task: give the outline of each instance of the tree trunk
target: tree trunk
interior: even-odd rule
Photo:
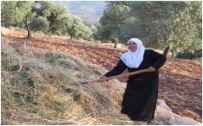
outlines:
[[[67,30],[68,33],[70,37],[70,40],[72,40],[72,39],[74,35],[73,27],[71,30]]]
[[[30,39],[32,38],[30,28],[29,30],[29,26],[27,29],[28,33],[27,38]]]
[[[117,48],[117,42],[115,42],[114,47],[115,48]]]
[[[73,35],[70,34],[70,40],[72,40],[73,36]]]
[[[25,23],[28,34],[26,38],[31,39],[32,38],[31,33],[29,26],[27,22],[27,21],[26,19]]]
[[[171,50],[172,54],[172,58],[175,58],[175,52]]]

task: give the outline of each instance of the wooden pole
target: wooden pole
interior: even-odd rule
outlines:
[[[147,69],[144,69],[133,72],[120,74],[115,76],[108,77],[103,79],[91,80],[93,81],[81,82],[84,84],[93,83],[98,82],[102,82],[114,79],[128,76],[133,75],[135,75],[148,72],[153,72],[155,71],[151,71],[148,67]],[[168,46],[164,49],[163,54],[163,55],[167,57],[168,51],[169,53],[170,47]]]

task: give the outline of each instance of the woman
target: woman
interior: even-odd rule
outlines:
[[[128,41],[128,46],[129,50],[121,56],[119,61],[117,65],[114,69],[109,72],[106,73],[102,78],[113,76],[120,74],[127,68],[129,72],[133,72],[139,70],[147,68],[149,68],[151,72],[141,74],[132,76],[129,76],[127,83],[126,89],[123,97],[121,113],[128,115],[129,118],[133,120],[140,121],[146,121],[150,122],[154,118],[154,114],[156,106],[158,94],[158,92],[159,68],[165,63],[166,59],[166,57],[154,51],[149,49],[145,49],[145,48],[142,43],[142,41],[137,38],[133,38]]]

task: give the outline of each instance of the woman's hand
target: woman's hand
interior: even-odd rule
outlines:
[[[104,76],[100,76],[100,82],[103,82],[107,80],[105,80],[107,77],[103,75]]]
[[[151,66],[148,68],[150,72],[153,72],[157,70],[152,66]]]

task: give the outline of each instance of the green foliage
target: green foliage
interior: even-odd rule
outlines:
[[[129,1],[127,2],[108,2],[106,10],[105,9],[104,14],[100,21],[101,25],[102,26],[98,27],[97,34],[95,34],[95,38],[105,41],[105,39],[113,41],[113,40],[118,39],[119,42],[126,42],[129,38],[133,37],[137,37],[143,40],[145,46],[155,48],[163,49],[166,45],[170,45],[174,55],[178,52],[187,51],[192,53],[196,50],[201,49],[201,36],[202,30],[201,32],[202,27],[201,20],[202,22],[201,9],[201,1],[192,1],[188,2],[182,1],[177,2],[159,1],[155,2],[149,1]]]
[[[92,31],[89,27],[85,25],[83,21],[79,18],[75,17],[70,17],[66,18],[66,21],[64,25],[65,25],[64,28],[65,26],[64,32],[67,32],[71,39],[74,38],[78,38],[89,39],[92,35]]]
[[[33,3],[34,2],[20,1],[15,2],[11,1],[3,1],[1,7],[2,7],[1,10],[2,10],[1,17],[2,25],[6,26],[10,26],[11,25],[17,26],[21,25],[21,23],[24,19],[29,17],[32,7]]]
[[[186,51],[177,53],[176,57],[179,58],[188,59],[192,59],[201,58],[202,56],[202,49],[198,50],[195,50],[194,53],[193,53]]]
[[[31,22],[34,17],[35,13],[32,12],[32,9],[34,2],[26,1],[19,1],[15,2],[11,1],[4,1],[6,2],[2,2],[2,9],[3,13],[2,16],[2,20],[1,20],[3,25],[6,26],[17,26],[25,28],[28,30],[28,35],[27,37],[31,38],[30,30],[29,26]]]
[[[38,17],[32,20],[31,24],[29,25],[31,25],[31,29],[34,31],[42,31],[46,33],[47,32],[49,27],[49,23],[46,18],[45,18],[41,16]]]
[[[38,16],[47,17],[49,17],[51,13],[52,9],[52,5],[51,2],[47,1],[36,1],[35,4],[35,8],[34,6],[32,10],[36,13],[37,13]]]
[[[65,6],[59,4],[55,5],[48,1],[38,1],[34,2],[26,1],[21,1],[17,2],[13,1],[6,1],[2,2],[2,12],[1,16],[2,16],[1,20],[3,26],[16,26],[24,28],[26,28],[28,32],[28,34],[27,38],[31,38],[31,30],[34,31],[43,31],[44,33],[48,33],[60,35],[70,35],[71,38],[81,38],[85,39],[90,40],[92,36],[92,30],[87,26],[85,24],[81,19],[68,15],[68,11]]]
[[[176,52],[187,51],[193,53],[195,52],[193,51],[200,49],[201,47],[201,28],[200,30],[201,24],[201,7],[199,3],[197,2],[189,2],[184,10],[175,17],[174,22],[171,23],[172,28],[173,26],[172,30],[169,35],[167,42],[172,44],[173,50]]]
[[[2,2],[1,3],[1,22],[3,26],[8,26],[17,24],[15,22],[15,20],[17,20],[15,16],[17,14],[16,9],[16,2],[12,2],[4,1]],[[18,20],[17,22],[19,22]]]
[[[53,33],[54,34],[61,35],[64,27],[62,26],[64,26],[65,18],[68,13],[68,11],[64,6],[58,5],[53,5],[52,8],[50,15],[51,16],[47,16],[49,17],[47,18],[50,23],[49,26],[49,32]]]
[[[114,41],[115,39],[114,40],[115,35],[119,36],[118,32],[113,32],[122,24],[123,24],[128,17],[128,13],[130,10],[130,9],[126,3],[127,2],[118,2],[112,1],[114,2],[108,2],[107,5],[107,9],[105,10],[103,15],[100,21],[102,27],[99,27],[98,31],[97,38],[101,38],[103,41],[110,40]]]

